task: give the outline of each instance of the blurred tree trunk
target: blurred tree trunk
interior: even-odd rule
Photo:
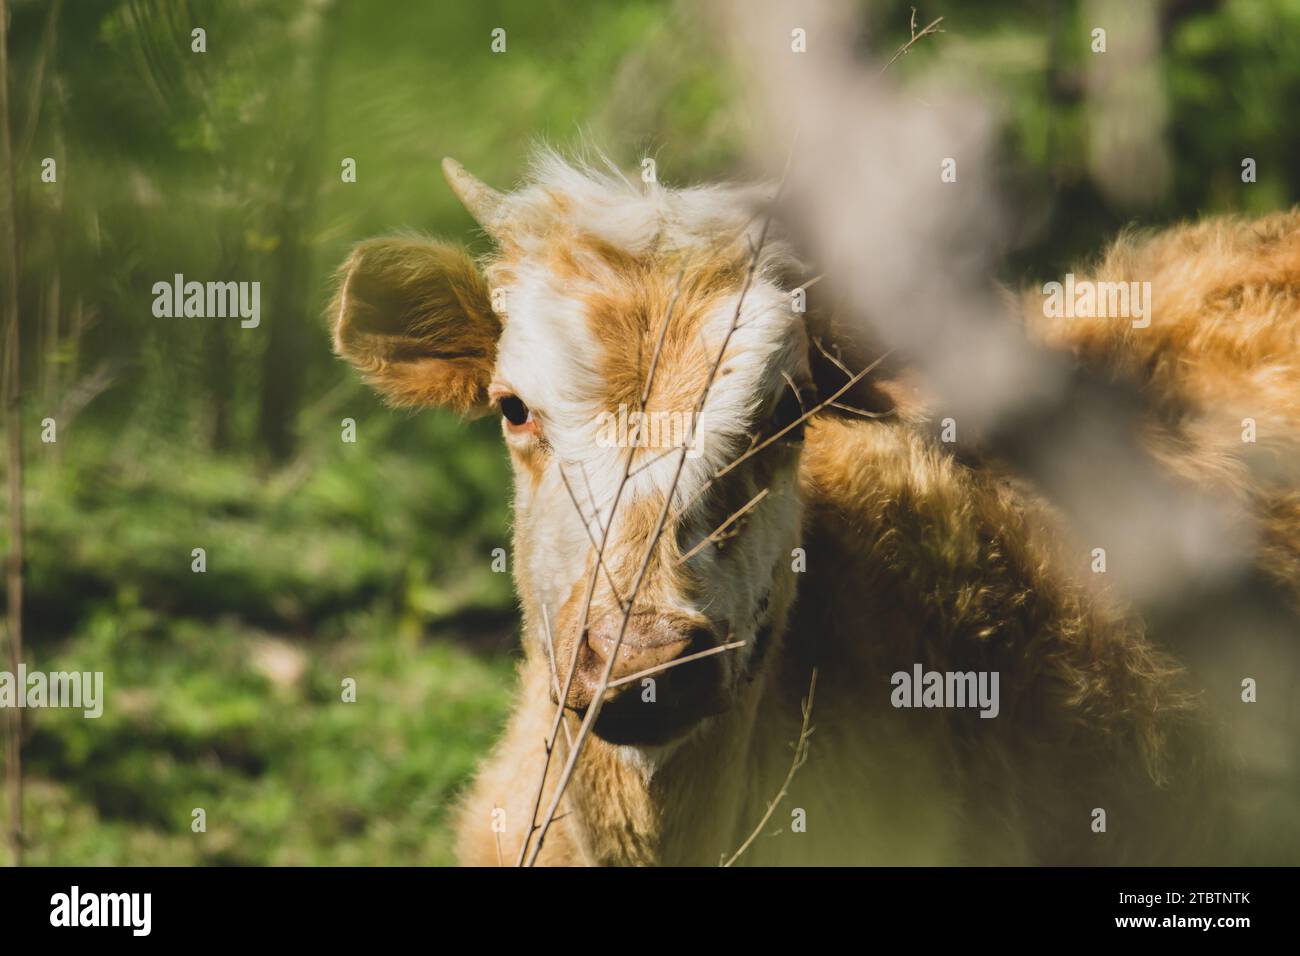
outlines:
[[[279,242],[272,258],[273,296],[267,320],[267,342],[263,352],[258,430],[261,444],[275,464],[291,458],[296,442],[296,423],[302,388],[301,354],[305,345],[304,280],[309,252],[303,247],[307,196],[305,149],[299,148],[292,163],[282,207],[278,211],[276,232]]]
[[[60,391],[60,376],[61,368],[58,355],[60,339],[61,291],[61,273],[57,251],[48,285],[48,291],[44,294],[40,320],[37,374],[40,378],[37,393],[40,397],[40,406],[43,411],[53,408]],[[55,241],[56,250],[62,247],[61,239],[57,235]],[[61,222],[54,227],[61,233]],[[61,219],[60,210],[56,210],[55,215]]]
[[[47,215],[49,226],[54,232],[52,262],[47,286],[42,289],[43,298],[37,340],[37,386],[34,393],[39,396],[42,415],[51,414],[62,393],[62,357],[59,353],[62,339],[62,268],[65,230],[63,188],[62,183],[56,183],[53,208]],[[24,216],[31,214],[33,204],[28,202]]]
[[[296,428],[304,381],[304,356],[312,344],[313,321],[309,313],[314,297],[308,281],[312,251],[308,238],[317,195],[321,157],[319,151],[324,121],[327,78],[335,44],[338,17],[332,2],[319,7],[314,58],[303,76],[295,78],[294,88],[306,91],[305,109],[299,114],[302,118],[291,132],[287,173],[274,223],[278,243],[272,258],[273,291],[266,345],[263,355],[258,433],[261,445],[276,465],[292,457],[297,439]]]
[[[62,256],[64,244],[64,187],[60,179],[53,184],[53,211],[44,217],[54,231],[54,255],[48,286],[42,288],[35,351],[37,357],[34,395],[38,395],[41,408],[51,415],[60,389],[61,366],[57,354],[60,340],[62,307]],[[24,115],[23,130],[16,147],[15,165],[26,167],[36,137],[43,105],[53,100],[52,138],[56,146],[54,156],[63,156],[61,130],[58,120],[61,110],[55,73],[56,35],[61,2],[55,0],[48,8],[36,65],[29,79],[28,99]],[[20,217],[26,221],[29,215],[39,215],[36,209],[39,205],[29,193]],[[48,74],[51,79],[49,91],[45,80]]]
[[[232,337],[243,331],[227,322],[214,322],[208,324],[204,337],[204,350],[205,360],[203,374],[206,381],[209,448],[218,453],[229,451],[232,446],[231,408],[235,398],[235,374]],[[219,275],[243,275],[244,264],[237,252],[238,240],[233,238],[229,243],[224,242]],[[237,237],[237,231],[223,218],[220,230],[224,237]]]
[[[38,371],[41,377],[39,394],[43,413],[50,414],[61,399],[66,382],[75,380],[76,368],[66,369],[66,356],[62,354],[65,327],[64,312],[63,265],[67,225],[64,183],[60,180],[54,184],[54,207],[51,217],[51,227],[54,231],[54,250],[47,303],[41,317],[41,325]],[[56,116],[52,124],[56,156],[64,156],[62,135],[56,107]],[[58,450],[57,441],[51,450]]]
[[[6,572],[7,586],[7,627],[11,670],[17,674],[22,655],[23,546],[23,496],[20,339],[18,305],[18,270],[14,157],[11,139],[8,74],[8,13],[6,0],[0,0],[0,165],[2,169],[3,214],[0,218],[4,258],[6,338],[4,369],[4,396],[8,454],[7,473],[9,552]],[[21,740],[22,730],[21,709],[15,707],[8,710],[6,726],[6,780],[8,789],[11,859],[14,865],[21,865],[23,848]]]
[[[214,322],[208,324],[206,335],[206,373],[210,401],[209,446],[214,452],[226,452],[231,446],[230,408],[232,376],[231,347],[227,323]]]

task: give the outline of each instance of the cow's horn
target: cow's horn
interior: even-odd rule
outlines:
[[[457,160],[447,157],[441,161],[444,175],[453,192],[469,213],[490,236],[499,237],[505,225],[505,196],[472,175]]]

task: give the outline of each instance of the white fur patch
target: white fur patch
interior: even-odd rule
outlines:
[[[758,191],[723,187],[675,190],[571,166],[548,152],[535,163],[535,181],[506,199],[521,233],[511,238],[524,253],[511,259],[506,300],[510,306],[499,345],[495,382],[512,390],[533,410],[552,455],[536,490],[519,487],[515,520],[527,530],[532,553],[523,556],[534,600],[556,610],[582,576],[593,540],[601,540],[623,472],[627,449],[604,447],[598,439],[608,391],[599,374],[599,343],[590,328],[584,295],[596,291],[587,281],[567,283],[544,268],[558,230],[545,228],[542,218],[562,209],[569,226],[643,258],[670,250],[706,262],[719,242],[732,243],[744,231],[756,245],[764,224],[753,208]],[[700,319],[699,335],[711,362],[726,342],[726,351],[695,427],[701,431],[699,456],[686,458],[676,486],[675,504],[692,500],[713,476],[749,447],[751,435],[786,385],[786,377],[807,377],[807,341],[788,294],[771,278],[777,267],[789,264],[789,253],[779,241],[763,245],[759,267],[741,302],[739,288]],[[758,605],[771,588],[773,570],[796,540],[800,519],[793,467],[778,476],[723,560],[707,547],[692,561],[711,592],[692,599],[680,594],[671,610],[727,623],[748,646],[726,656],[725,669],[737,674],[751,653]],[[637,457],[638,470],[619,498],[619,513],[637,498],[662,502],[677,472],[681,452],[657,450]],[[636,568],[648,542],[619,540],[616,518],[607,560]],[[648,753],[637,756],[651,774],[659,759]],[[561,466],[582,512],[581,518],[560,476]],[[590,283],[626,280],[600,274],[598,264]],[[673,376],[672,364],[663,364],[655,375]],[[713,528],[690,528],[701,538]]]

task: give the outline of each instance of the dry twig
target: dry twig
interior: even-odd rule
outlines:
[[[744,303],[756,275],[772,222],[772,215],[769,210],[756,245],[751,242],[751,258],[739,295],[731,324],[707,376],[691,417],[687,437],[680,451],[674,474],[636,576],[630,597],[598,686],[588,707],[551,802],[540,826],[536,827],[538,838],[525,865],[533,865],[541,851],[546,833],[554,817],[560,799],[573,775],[577,760],[600,712],[627,629],[635,602],[671,512],[673,500],[703,407],[740,321]],[[677,287],[653,357],[641,403],[643,411],[651,390],[666,329],[679,293],[682,274],[679,274]],[[576,669],[577,647],[575,643],[572,670]],[[616,511],[619,497],[617,492],[610,516]],[[626,484],[628,468],[618,490]]]
[[[559,801],[571,777],[594,716],[600,710],[600,700],[608,686],[610,674],[623,638],[644,572],[657,539],[656,535],[624,610],[622,624],[599,689],[572,745],[555,795],[541,824],[537,823],[535,810],[520,851],[518,865],[532,865],[540,852],[547,831],[554,820]],[[613,517],[630,476],[633,458],[639,443],[640,429],[646,417],[643,413],[638,420],[625,461],[622,475],[611,504],[609,521],[605,523],[596,557],[584,598],[584,606],[566,678],[557,704],[552,730],[548,739],[545,765],[537,785],[535,806],[539,807],[549,769],[551,753],[564,717],[565,705],[577,668],[580,643],[585,638],[599,570],[604,565],[604,554],[613,524]],[[641,396],[640,405],[643,412],[651,392],[662,348],[678,302],[685,271],[684,265],[677,277],[674,293],[667,306],[664,322],[657,339],[646,384]],[[529,845],[535,832],[539,839],[530,856]]]
[[[892,353],[886,352],[870,364],[854,375],[839,389],[826,399],[806,411],[793,421],[764,440],[753,445],[742,454],[714,473],[688,501],[679,509],[678,514],[683,514],[712,486],[713,482],[724,476],[743,462],[772,444],[825,408],[831,405],[842,395],[873,371]]]
[[[759,835],[777,807],[787,794],[790,785],[796,773],[806,761],[808,754],[808,744],[812,731],[810,721],[813,705],[818,672],[815,666],[812,671],[808,693],[802,705],[802,722],[800,734],[795,744],[795,752],[789,769],[779,791],[770,802],[764,815],[749,836],[735,852],[720,865],[730,867],[743,854]]]
[[[652,667],[612,681],[608,686],[612,688],[635,682],[636,681],[693,661],[744,646],[746,641],[736,641],[723,644]]]
[[[749,511],[759,504],[769,494],[769,489],[765,487],[761,490],[743,506],[728,517],[714,530],[678,559],[678,563],[684,563],[704,549],[710,543],[720,544],[724,539],[735,534],[727,534],[727,529]]]
[[[939,17],[925,27],[918,33],[916,29],[916,8],[913,7],[911,11],[910,29],[911,39],[900,47],[880,71],[881,75],[897,60],[908,53],[913,45],[924,37],[933,33],[939,33],[946,32],[938,28],[944,17]]]

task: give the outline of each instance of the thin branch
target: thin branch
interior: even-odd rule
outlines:
[[[916,10],[913,6],[911,12],[911,20],[910,25],[911,39],[900,47],[880,71],[881,75],[898,59],[908,53],[913,45],[926,36],[935,33],[945,32],[937,26],[944,20],[943,16],[939,17],[929,24],[918,33],[916,29]]]
[[[679,511],[679,515],[685,513],[694,502],[718,480],[743,462],[772,444],[831,404],[879,366],[894,350],[890,350],[850,378],[844,385],[830,396],[802,414],[789,424],[762,441],[753,445],[739,456],[713,474],[696,492]]]
[[[579,469],[584,481],[584,485],[587,492],[589,502],[592,508],[593,519],[596,521],[598,527],[603,537],[605,530],[600,518],[599,509],[596,502],[593,489],[586,471],[584,462],[578,461]]]
[[[553,726],[551,732],[551,736],[543,739],[542,743],[544,754],[544,760],[539,784],[533,799],[533,806],[529,821],[529,829],[521,846],[516,864],[521,867],[532,835],[537,830],[537,815],[540,808],[544,792],[544,785],[549,772],[558,734],[557,728]],[[564,698],[560,697],[557,706],[557,714],[562,717],[564,708]],[[561,719],[560,726],[565,726],[567,735],[567,727]]]
[[[801,284],[791,291],[807,290],[820,281],[825,277],[826,273],[823,272]]]
[[[581,507],[566,475],[562,461],[557,466],[564,486],[584,527],[589,541],[593,548],[600,548],[595,538],[583,515]],[[608,585],[620,607],[625,605],[619,593],[612,576],[604,560],[602,551],[598,550],[597,556],[598,564],[605,574]],[[593,510],[593,517],[604,538],[605,530],[597,513]]]
[[[547,641],[548,657],[552,679],[552,685],[559,701],[560,684],[558,678],[558,670],[556,664],[556,647],[549,621],[547,606],[544,602],[542,606],[543,624]],[[573,742],[572,735],[567,723],[562,721],[561,725],[564,730],[570,748]]]
[[[852,373],[839,357],[827,349],[819,337],[813,337],[814,344],[819,351],[840,370],[844,373],[846,377],[852,377]]]
[[[734,512],[712,532],[699,542],[686,553],[677,560],[679,564],[684,563],[704,549],[710,543],[720,543],[725,537],[734,536],[725,534],[727,528],[749,511],[758,505],[769,494],[769,489],[765,487],[738,510]]]
[[[687,437],[681,449],[674,474],[635,580],[631,595],[598,686],[594,693],[563,771],[558,786],[539,831],[537,842],[526,864],[533,866],[541,850],[546,833],[558,807],[559,800],[573,775],[578,758],[604,703],[604,695],[610,683],[614,667],[628,627],[634,605],[668,519],[689,448],[692,443],[704,404],[738,325],[746,297],[753,283],[772,221],[772,215],[769,210],[757,244],[750,244],[754,251],[739,294],[731,324],[708,374],[692,415]],[[654,376],[663,339],[661,334],[649,375]],[[652,382],[648,382],[642,396],[650,395]],[[665,322],[664,333],[671,315],[671,311]],[[576,663],[578,649],[575,645],[574,658]],[[784,174],[778,196],[785,182]]]
[[[677,446],[669,448],[636,466],[630,473],[630,477],[636,475],[649,468],[678,450]]]
[[[584,598],[583,609],[566,678],[557,705],[547,751],[547,761],[537,785],[535,805],[539,808],[549,770],[550,754],[562,723],[567,699],[577,668],[580,647],[586,636],[592,602],[599,571],[604,563],[604,555],[617,506],[627,484],[645,416],[641,415],[637,423],[624,464],[624,468],[610,508],[610,520],[605,524]],[[588,725],[585,719],[577,738],[570,750],[565,770],[554,798],[541,825],[536,824],[536,808],[520,852],[518,865],[534,865],[545,837],[584,742]],[[657,340],[643,397],[650,394],[664,342],[679,298],[686,268],[684,264],[677,277],[674,292],[666,310],[665,319]],[[608,683],[608,673],[615,660],[640,582],[639,575],[631,597],[624,608],[623,624],[600,689],[602,695]],[[529,845],[535,831],[538,835],[537,846],[529,857]],[[588,709],[587,718],[599,710],[599,695],[596,704]]]
[[[549,737],[543,739],[544,760],[539,785],[534,796],[532,809],[529,820],[529,829],[521,846],[517,865],[522,865],[532,834],[537,830],[537,816],[544,792],[544,786],[550,767],[558,736],[557,726],[563,728],[570,750],[573,746],[572,732],[563,718],[564,704],[573,674],[572,668],[564,688],[560,688],[556,663],[556,648],[550,627],[547,607],[543,602],[542,611],[548,658],[552,677],[552,684],[557,696],[557,707],[558,725],[553,724]],[[573,661],[577,660],[576,647]]]
[[[612,681],[609,685],[610,688],[619,687],[693,661],[744,646],[746,641],[737,641],[720,645],[643,670]]]
[[[875,420],[879,420],[894,417],[896,412],[892,410],[880,412],[873,412],[839,402],[832,402],[831,407],[857,415],[861,417]]]
[[[802,414],[792,422],[751,448],[714,474],[710,481],[716,480],[724,476],[740,464],[781,438],[792,430],[805,422],[823,408],[828,406],[880,365],[890,353],[886,353],[858,373],[827,399]]]
[[[806,761],[808,754],[808,744],[812,731],[810,723],[818,674],[818,670],[815,666],[812,671],[808,693],[802,705],[802,724],[791,765],[777,794],[769,803],[765,814],[741,846],[727,859],[720,864],[724,867],[731,867],[761,833],[777,807],[786,796],[790,785],[796,773]]]
[[[498,829],[494,829],[497,859],[498,867],[504,867],[504,860],[501,841],[501,831]],[[498,808],[495,803],[493,807],[494,811]]]
[[[895,409],[881,412],[872,412],[838,401],[830,401],[829,406],[867,419],[878,420],[895,417],[896,413]],[[848,377],[852,378],[852,373],[839,357],[827,349],[819,337],[813,337],[812,342],[826,359],[831,362]]]

